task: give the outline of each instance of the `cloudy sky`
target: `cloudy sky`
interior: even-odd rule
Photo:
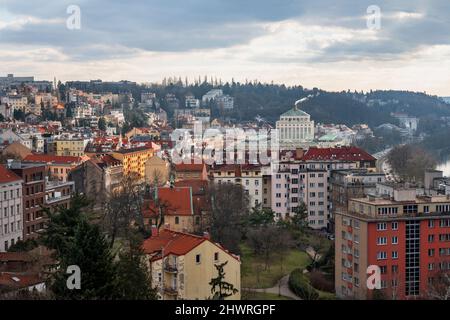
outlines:
[[[126,79],[141,82],[159,82],[164,77],[174,76],[191,79],[206,75],[229,80],[243,81],[257,79],[261,81],[303,85],[308,88],[317,87],[329,90],[403,89],[450,96],[450,0],[181,0],[69,0],[36,0],[30,1],[0,0],[0,75],[11,73],[24,76],[35,75],[38,79],[83,80],[95,79],[112,80]],[[69,5],[78,5],[81,13],[81,29],[67,29],[67,20],[74,21],[67,12]],[[367,21],[372,22],[373,17],[367,10],[370,5],[377,5],[381,10],[380,29],[368,28]]]

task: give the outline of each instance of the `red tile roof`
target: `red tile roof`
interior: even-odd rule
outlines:
[[[17,175],[13,172],[7,169],[4,165],[0,165],[0,183],[7,183],[15,181],[22,180],[22,178]]]
[[[208,181],[206,180],[187,179],[185,180],[176,181],[175,183],[175,187],[191,187],[192,189],[192,193],[193,195],[200,194],[204,194],[208,187]]]
[[[175,166],[175,170],[178,172],[182,172],[203,171],[205,165],[204,163],[200,164],[195,164],[189,163],[191,164],[180,163],[182,164],[176,164]]]
[[[164,214],[171,215],[183,215],[188,216],[193,214],[193,211],[191,195],[191,187],[175,187],[173,188],[158,188],[157,195],[158,193],[158,200],[164,209],[165,210]],[[151,217],[155,216],[159,212],[153,199],[148,201],[144,205],[143,215],[146,217]]]
[[[360,148],[351,146],[351,147],[322,148],[312,147],[307,150],[301,159],[302,160],[331,160],[354,161],[373,161],[377,159],[368,153]]]
[[[66,164],[77,163],[81,162],[82,159],[80,157],[72,156],[60,156],[44,154],[33,154],[26,156],[23,160],[23,161],[28,162],[36,162],[43,163],[41,162],[47,163]]]
[[[176,255],[184,255],[191,251],[205,241],[209,241],[228,254],[237,260],[240,261],[239,257],[230,253],[219,244],[211,241],[205,237],[198,236],[186,233],[173,231],[166,229],[159,230],[158,236],[153,236],[145,240],[142,246],[144,253],[149,254],[158,253],[151,260],[157,260],[161,258],[161,249],[164,248],[164,257],[165,257],[171,254]]]
[[[19,261],[26,262],[34,260],[28,253],[24,252],[0,252],[0,262],[14,262]]]
[[[144,252],[148,254],[160,251],[163,246],[164,248],[164,257],[170,254],[179,255],[183,255],[189,252],[202,243],[207,240],[206,238],[185,233],[177,232],[165,229],[162,229],[157,236],[153,236],[145,240],[143,244],[143,248]]]
[[[0,272],[0,286],[6,286],[12,288],[23,288],[31,286],[45,282],[46,281],[37,274],[27,274],[8,272]]]

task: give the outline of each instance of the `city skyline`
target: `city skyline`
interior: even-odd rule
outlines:
[[[331,1],[248,1],[244,3],[229,1],[195,1],[166,4],[162,1],[137,2],[133,7],[113,1],[57,1],[37,1],[31,4],[5,0],[0,3],[0,74],[13,73],[18,76],[36,75],[36,79],[81,80],[102,79],[106,81],[129,80],[139,82],[160,82],[164,77],[175,76],[187,77],[191,81],[205,76],[242,82],[255,80],[305,86],[309,88],[317,87],[329,91],[392,89],[416,91],[442,96],[450,96],[450,75],[444,72],[450,65],[450,45],[447,38],[450,24],[446,17],[450,11],[450,5],[444,1],[399,1],[395,4],[385,1],[361,1],[356,4],[351,1],[343,1],[337,6]],[[71,30],[67,28],[67,8],[74,4],[80,7],[80,29]],[[367,27],[369,5],[377,5],[381,11],[380,29]]]

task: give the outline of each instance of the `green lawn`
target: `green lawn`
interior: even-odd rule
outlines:
[[[304,269],[310,262],[310,259],[306,253],[296,249],[289,250],[284,256],[282,265],[278,255],[274,254],[271,260],[270,267],[268,270],[264,270],[264,259],[254,256],[253,252],[245,243],[240,246],[241,250],[241,257],[242,263],[241,270],[242,282],[241,284],[242,288],[269,288],[275,286],[278,280],[285,275],[290,274],[293,269],[300,268]],[[259,280],[257,270],[260,270],[259,275]]]
[[[249,292],[244,296],[242,300],[292,300],[291,298],[283,296],[279,296],[278,294],[269,293],[257,292]]]

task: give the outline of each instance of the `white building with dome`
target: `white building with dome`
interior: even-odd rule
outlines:
[[[310,115],[307,113],[299,109],[299,105],[308,98],[304,98],[296,102],[294,108],[284,113],[280,116],[280,120],[276,122],[276,128],[278,131],[279,143],[280,149],[293,148],[297,148],[310,146],[314,139],[314,134],[315,130],[314,125],[314,121],[310,119]]]

